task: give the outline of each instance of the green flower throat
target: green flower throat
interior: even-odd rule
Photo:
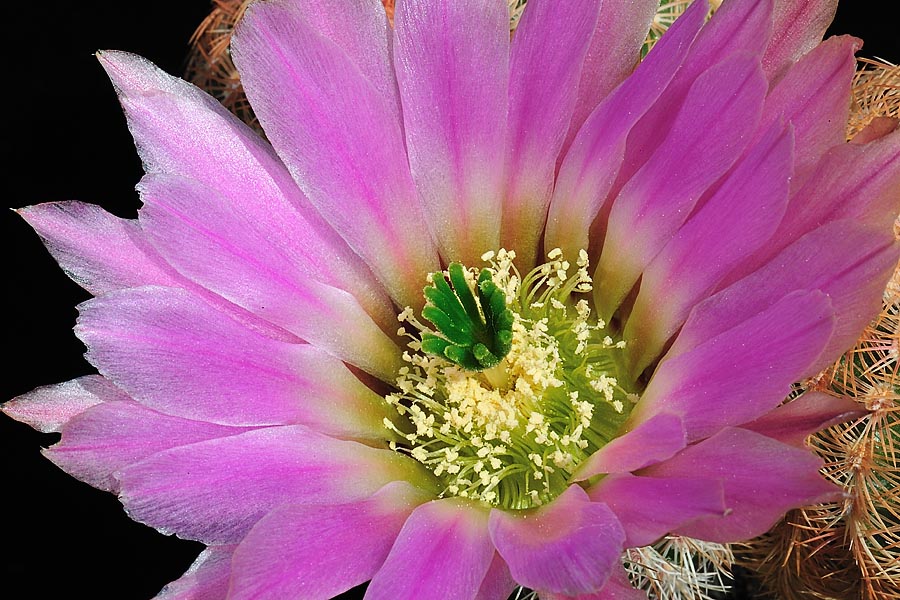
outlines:
[[[564,491],[581,462],[615,437],[638,396],[623,384],[624,342],[614,340],[606,331],[604,322],[594,319],[586,296],[592,289],[586,252],[581,251],[574,274],[558,249],[548,253],[549,261],[522,277],[514,265],[514,251],[487,252],[482,258],[489,266],[478,271],[453,263],[446,272],[431,274],[424,292],[427,303],[421,314],[435,329],[422,324],[408,307],[398,317],[416,331],[401,327],[398,333],[411,339],[397,381],[397,391],[385,397],[401,416],[396,423],[386,418],[385,424],[399,439],[390,446],[418,460],[443,483],[443,495],[468,498],[508,509],[523,509],[545,504]]]

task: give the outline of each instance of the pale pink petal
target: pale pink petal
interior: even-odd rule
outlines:
[[[641,48],[659,4],[659,0],[636,0],[627,2],[602,1],[598,21],[589,45],[577,90],[577,97],[569,129],[563,147],[563,155],[592,111],[637,67]]]
[[[851,144],[862,145],[870,143],[878,140],[897,130],[900,125],[900,119],[887,116],[876,116],[861,130],[852,137],[850,141]]]
[[[760,307],[771,306],[795,290],[822,290],[830,299],[837,317],[833,336],[807,375],[817,372],[832,362],[857,339],[859,333],[881,308],[881,298],[885,284],[896,266],[900,245],[894,242],[892,233],[887,230],[876,230],[852,220],[843,220],[830,223],[811,232],[788,247],[760,269],[701,303],[692,312],[667,355],[674,357],[760,313]]]
[[[605,504],[592,502],[581,487],[573,485],[546,506],[527,511],[511,512],[495,509],[491,511],[489,523],[491,538],[508,565],[513,578],[522,585],[537,590],[570,595],[589,593],[601,589],[619,560],[626,535],[616,517]]]
[[[427,210],[444,260],[474,264],[485,251],[498,248],[499,240],[504,177],[501,160],[504,155],[508,97],[509,16],[506,3],[491,0],[407,0],[398,4],[395,14],[395,66],[400,90],[410,167]]]
[[[819,473],[823,461],[806,450],[795,448],[753,432],[735,428],[726,428],[714,436],[686,449],[671,459],[648,469],[641,474],[653,477],[694,478],[699,477],[708,478],[711,484],[719,480],[724,488],[727,515],[715,517],[702,517],[678,529],[675,533],[715,542],[728,543],[746,540],[764,533],[789,509],[835,500],[841,497],[840,489],[823,478]]]
[[[648,600],[647,593],[633,587],[623,566],[619,565],[613,569],[609,579],[602,589],[597,592],[572,596],[548,593],[541,593],[541,598],[545,600]]]
[[[797,398],[781,406],[750,422],[742,424],[741,428],[756,432],[791,446],[804,447],[808,437],[819,430],[866,414],[865,407],[851,398],[833,396],[820,392],[808,391]]]
[[[380,421],[388,414],[382,399],[359,381],[340,361],[307,344],[288,344],[257,334],[182,291],[169,288],[139,288],[108,294],[82,304],[76,332],[88,347],[87,359],[132,397],[151,408],[172,415],[230,425],[264,425],[300,423],[336,435],[384,436],[385,431]]]
[[[642,168],[625,184],[612,207],[602,252],[595,276],[595,298],[600,316],[607,320],[632,288],[643,270],[686,219],[704,191],[728,170],[743,151],[758,122],[766,89],[766,82],[756,59],[739,56],[719,63],[699,77],[692,86],[669,134]]]
[[[629,132],[634,125],[654,103],[663,92],[683,61],[704,21],[707,8],[700,2],[695,2],[675,23],[636,70],[592,112],[569,149],[561,166],[554,188],[546,226],[544,248],[548,252],[554,248],[560,247],[566,256],[577,256],[580,249],[588,249],[591,224],[604,207],[621,165]],[[613,3],[605,2],[601,10]]]
[[[369,497],[353,503],[328,505],[287,504],[275,509],[258,522],[239,545],[232,560],[232,579],[228,600],[309,598],[332,598],[370,579],[382,565],[407,518],[417,505],[428,500],[428,496],[406,482],[393,482]]]
[[[637,470],[667,459],[687,445],[684,426],[680,417],[667,413],[659,413],[640,423],[632,430],[616,438],[598,450],[581,465],[573,476],[573,480],[580,481],[599,474],[628,472]]]
[[[235,543],[240,541],[257,521],[273,509],[285,503],[314,504],[336,504],[352,502],[368,497],[391,481],[414,479],[427,486],[429,481],[414,461],[388,449],[378,449],[355,442],[338,440],[316,433],[301,426],[285,426],[258,429],[242,434],[205,441],[160,452],[139,463],[127,467],[117,474],[121,484],[120,498],[132,518],[165,532],[210,543]]]
[[[779,78],[790,64],[814,48],[819,43],[833,19],[837,8],[838,0],[774,0],[774,31],[763,59],[763,65],[768,78],[772,80]]]
[[[119,218],[94,205],[72,201],[28,206],[17,211],[37,232],[50,252],[69,277],[95,296],[114,290],[145,285],[173,285],[174,281],[164,262],[147,243],[137,221]]]
[[[269,144],[207,94],[182,80],[168,75],[143,58],[123,52],[98,52],[97,56],[116,88],[145,169],[149,173],[162,173],[194,179],[229,200],[229,209],[244,221],[257,224],[283,252],[294,260],[297,268],[323,282],[345,289],[366,303],[369,298],[384,297],[384,291],[364,264],[326,223],[299,190]]]
[[[231,570],[231,559],[235,546],[231,545],[219,545],[206,548],[198,557],[188,570],[177,580],[165,586],[153,600],[222,600],[228,593]]]
[[[834,328],[834,313],[828,297],[821,292],[798,291],[720,334],[707,340],[690,351],[662,361],[629,419],[633,425],[661,412],[671,412],[682,417],[688,441],[694,441],[713,434],[724,426],[741,424],[758,417],[778,406],[790,390],[791,383],[811,374],[810,369],[827,343]]]
[[[246,220],[232,208],[234,204],[199,182],[167,175],[146,177],[138,187],[145,205],[140,214],[140,219],[148,238],[160,253],[181,273],[232,302],[344,360],[390,382],[396,375],[400,351],[396,344],[369,315],[363,305],[364,300],[341,289],[320,282],[298,267],[294,257],[281,251],[284,246],[258,222]],[[384,298],[370,298],[369,306],[377,305],[377,318],[384,327],[396,327],[396,318],[389,302]]]
[[[772,88],[767,96],[760,125],[762,129],[784,122],[793,123],[795,135],[795,174],[791,188],[796,191],[809,175],[826,150],[845,141],[845,129],[849,118],[850,104],[848,100],[856,63],[854,54],[861,46],[861,41],[848,35],[829,39],[817,47],[789,69],[779,83]]]
[[[72,418],[62,429],[61,441],[44,452],[45,456],[69,474],[95,487],[108,491],[118,492],[119,485],[113,474],[158,452],[201,441],[234,435],[247,431],[246,427],[230,427],[165,415],[146,408],[132,401],[106,401]]]
[[[657,478],[636,476],[626,473],[618,473],[606,477],[587,491],[593,501],[606,504],[615,514],[626,534],[625,547],[637,547],[652,544],[666,534],[687,523],[700,517],[726,514],[722,485],[703,478]]]
[[[475,600],[507,600],[513,592],[517,586],[510,573],[508,567],[500,554],[495,552],[489,569],[482,582]]]
[[[663,248],[643,272],[639,291],[624,331],[624,337],[628,343],[627,358],[631,374],[636,377],[659,355],[667,341],[680,328],[691,309],[713,291],[716,285],[739,262],[766,242],[776,230],[786,208],[792,172],[793,133],[790,127],[786,129],[771,128],[767,135],[741,159],[717,190]]]
[[[392,44],[392,30],[383,4],[377,0],[285,0],[284,7],[303,19],[319,33],[340,47],[379,92],[386,98],[394,113],[393,117],[399,120],[401,115],[399,94],[393,67]]]
[[[3,404],[0,410],[15,420],[28,424],[35,429],[44,433],[59,432],[66,422],[90,408],[103,402],[130,400],[128,396],[105,378],[95,375],[91,375],[61,383],[40,387]]]
[[[416,508],[404,525],[386,560],[369,585],[365,595],[365,600],[417,600],[425,598],[439,598],[443,600],[470,600],[475,597],[492,564],[495,552],[488,531],[488,514],[486,508],[457,499],[444,499],[429,502]]]
[[[437,270],[437,257],[406,161],[401,129],[392,106],[341,47],[319,33],[282,1],[250,4],[232,40],[232,51],[247,95],[267,135],[299,186],[327,221],[367,263],[398,304],[419,306],[423,301],[421,293],[423,274]]]
[[[513,37],[510,60],[509,109],[506,149],[506,193],[503,209],[501,245],[506,248],[514,248],[522,265],[534,265],[552,190],[558,155],[570,122],[576,99],[576,87],[582,71],[582,64],[596,26],[601,4],[598,0],[577,0],[561,5],[554,0],[530,0]]]

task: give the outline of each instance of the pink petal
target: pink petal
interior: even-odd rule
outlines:
[[[666,534],[687,523],[700,517],[726,514],[722,486],[703,478],[662,478],[640,477],[625,473],[617,473],[604,478],[589,490],[589,496],[593,501],[606,504],[615,514],[626,534],[625,547],[637,547],[652,544]]]
[[[319,34],[333,42],[344,51],[360,71],[387,100],[397,120],[401,115],[399,94],[393,68],[392,45],[392,31],[383,4],[377,0],[281,0],[285,9],[301,18]]]
[[[771,90],[766,99],[760,127],[765,128],[787,121],[794,125],[796,144],[795,158],[796,164],[792,189],[796,190],[801,182],[806,179],[826,150],[845,141],[845,131],[850,109],[848,100],[856,63],[854,54],[861,46],[861,41],[848,35],[832,38],[821,44],[787,70],[783,78]]]
[[[384,564],[372,580],[365,594],[365,600],[418,600],[424,598],[439,598],[443,600],[470,600],[476,596],[483,580],[490,569],[495,552],[488,533],[487,511],[480,506],[456,499],[445,499],[428,502],[417,507],[403,526]]]
[[[192,179],[217,192],[229,202],[227,209],[243,222],[252,223],[266,232],[270,240],[295,261],[295,266],[322,282],[347,290],[363,300],[384,296],[384,292],[371,273],[314,209],[300,191],[270,146],[211,97],[186,82],[168,75],[143,58],[120,52],[104,52],[97,55],[117,89],[145,168],[150,173],[161,173]]]
[[[787,205],[789,184],[791,180],[793,139],[792,129],[771,128],[766,136],[742,158],[717,190],[664,247],[643,272],[639,291],[623,334],[628,343],[628,358],[632,375],[636,377],[657,357],[670,337],[680,328],[691,309],[713,291],[717,283],[740,261],[765,243],[775,231]]]
[[[772,0],[729,0],[718,9],[692,45],[690,54],[665,92],[651,109],[638,123],[630,134],[623,171],[622,182],[626,181],[651,157],[653,152],[668,133],[691,87],[699,76],[721,61],[730,60],[739,55],[761,57],[772,31]],[[708,9],[708,2],[701,3],[701,8]]]
[[[573,596],[566,596],[558,594],[541,593],[542,600],[649,600],[646,593],[633,587],[624,568],[621,565],[614,568],[610,577],[602,589],[598,592]]]
[[[80,480],[100,489],[117,492],[119,485],[113,474],[158,452],[210,439],[220,438],[245,432],[248,428],[230,427],[164,415],[146,408],[132,401],[107,401],[74,417],[63,427],[61,441],[44,452],[45,456],[66,472]]]
[[[154,600],[220,600],[227,595],[229,587],[229,580],[231,572],[231,559],[235,546],[231,545],[209,546],[205,549],[182,577],[164,587]]]
[[[495,552],[489,569],[482,582],[475,600],[507,600],[511,595],[517,586],[510,573],[507,565],[499,553]]]
[[[792,383],[809,374],[809,368],[819,356],[834,329],[834,313],[828,297],[821,292],[798,291],[787,296],[775,304],[687,352],[662,361],[629,419],[630,423],[638,423],[660,412],[672,412],[682,417],[689,442],[714,434],[723,427],[740,424],[756,418],[778,406],[787,394]]]
[[[819,392],[808,391],[797,398],[769,412],[757,419],[741,425],[741,428],[756,432],[791,446],[804,447],[809,436],[822,429],[866,414],[865,408],[853,399],[845,397],[836,397]]]
[[[524,266],[535,263],[556,169],[557,158],[570,122],[576,99],[576,89],[587,49],[596,26],[601,4],[598,0],[577,0],[569,2],[563,7],[553,0],[532,0],[527,6],[513,38],[510,61],[509,116],[506,150],[506,196],[503,209],[502,247],[515,249]]]
[[[636,282],[641,272],[686,219],[703,192],[725,173],[743,151],[758,121],[767,84],[756,59],[738,56],[714,66],[695,80],[669,134],[646,163],[622,189],[611,209],[606,237],[595,277],[595,294],[601,318],[608,319]]]
[[[3,404],[0,410],[15,420],[25,423],[42,433],[59,432],[65,423],[92,407],[105,402],[131,400],[128,396],[105,378],[95,375],[91,375],[61,383],[40,387]]]
[[[836,317],[834,334],[817,361],[807,371],[807,376],[822,369],[853,343],[862,329],[881,308],[881,298],[886,282],[895,268],[900,248],[889,231],[878,231],[850,219],[830,223],[811,232],[785,249],[762,268],[699,304],[690,315],[667,356],[674,357],[723,332],[760,312],[760,307],[771,306],[795,290],[820,290],[830,298]]]
[[[763,60],[763,65],[768,78],[772,80],[779,78],[790,64],[814,48],[821,40],[826,30],[832,21],[838,4],[838,0],[776,0],[774,4],[774,30]]]
[[[898,125],[900,125],[900,119],[887,116],[879,116],[873,118],[864,128],[854,135],[850,141],[851,144],[862,145],[879,140],[898,129]]]
[[[605,205],[621,165],[629,132],[663,92],[683,61],[704,21],[707,8],[697,1],[676,22],[648,56],[626,80],[590,115],[565,156],[554,189],[547,222],[544,247],[546,252],[559,246],[567,256],[577,256],[579,250],[589,248],[588,234],[592,223]],[[613,3],[605,2],[601,10]]]
[[[303,262],[290,253],[284,253],[277,237],[259,223],[246,220],[232,208],[235,204],[196,181],[170,176],[148,176],[138,185],[144,205],[139,216],[147,236],[161,254],[181,273],[232,302],[356,366],[388,381],[394,381],[400,350],[368,314],[364,305],[368,305],[384,327],[396,328],[396,317],[389,301],[382,297],[355,297],[340,289],[321,282],[297,266]]]
[[[340,361],[306,344],[287,344],[257,334],[182,291],[169,288],[139,288],[105,295],[82,304],[76,332],[88,347],[87,358],[98,370],[143,404],[167,414],[229,425],[264,425],[302,423],[336,435],[359,435],[378,438],[385,434],[381,420],[389,414],[381,398],[361,383]]]
[[[241,74],[245,90],[268,137],[302,190],[323,216],[369,266],[399,305],[421,305],[422,274],[437,270],[437,257],[405,158],[402,134],[392,106],[341,47],[315,30],[285,2],[266,2],[249,6],[232,40],[232,54]]]
[[[839,488],[826,480],[818,473],[823,461],[806,450],[794,448],[753,432],[728,427],[714,436],[686,449],[668,461],[649,468],[642,474],[653,477],[691,478],[702,477],[723,484],[728,515],[719,517],[704,517],[679,528],[675,533],[722,543],[743,541],[764,533],[789,509],[838,499],[841,495]]]
[[[17,211],[38,233],[53,256],[69,277],[95,296],[114,290],[145,285],[173,285],[173,280],[163,261],[146,242],[137,221],[117,218],[95,205],[72,201],[34,205]]]
[[[599,18],[588,48],[578,85],[576,103],[562,152],[563,156],[588,117],[604,98],[631,74],[638,62],[641,48],[659,4],[658,0],[639,0],[627,2],[601,2]]]
[[[402,102],[409,161],[419,192],[427,209],[444,260],[474,264],[485,251],[499,247],[503,177],[502,162],[507,121],[509,26],[507,6],[501,2],[478,0],[407,0],[398,4],[395,14],[395,64]]]
[[[520,584],[533,589],[569,595],[589,593],[601,589],[619,560],[622,551],[625,533],[615,516],[606,505],[592,502],[580,486],[572,485],[561,495],[546,506],[528,511],[509,512],[497,509],[491,510],[489,523],[491,538],[508,565],[513,578]]]
[[[210,543],[235,543],[241,540],[255,523],[277,506],[287,503],[312,504],[342,504],[366,498],[391,481],[413,479],[427,486],[428,481],[414,462],[393,451],[373,448],[356,442],[336,440],[299,426],[261,428],[238,435],[205,441],[160,452],[139,463],[127,467],[117,474],[121,482],[120,498],[132,518],[165,532]]]
[[[618,473],[634,471],[667,459],[686,446],[685,428],[680,417],[667,413],[660,413],[653,416],[637,425],[634,429],[616,438],[598,450],[581,465],[573,476],[573,480],[578,481],[584,480],[596,475],[607,473]]]
[[[428,498],[421,491],[404,482],[393,482],[371,496],[354,503],[330,505],[287,504],[275,509],[258,522],[240,544],[234,554],[229,600],[248,600],[262,598],[332,598],[372,578],[384,562],[396,537],[413,509]]]

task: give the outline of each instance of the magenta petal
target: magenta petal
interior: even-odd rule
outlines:
[[[69,277],[95,296],[114,290],[145,285],[173,285],[172,275],[164,268],[164,262],[146,242],[137,221],[118,218],[95,205],[72,201],[34,205],[17,211],[38,233],[53,256]]]
[[[735,167],[716,191],[663,248],[643,272],[639,291],[624,331],[628,346],[628,362],[632,373],[635,377],[658,356],[667,341],[680,327],[694,305],[705,298],[736,264],[765,243],[775,231],[786,208],[792,171],[793,134],[790,126],[786,131],[780,127],[771,130]]]
[[[793,123],[796,141],[795,162],[795,175],[791,189],[796,190],[809,174],[826,150],[845,141],[845,131],[849,116],[850,105],[848,101],[856,62],[853,54],[861,47],[861,41],[848,35],[829,39],[817,47],[789,69],[781,80],[769,92],[764,107],[760,127],[766,128],[785,122]]]
[[[786,67],[812,49],[819,43],[833,19],[838,5],[838,0],[776,0],[774,4],[774,31],[763,59],[763,65],[769,80],[778,79]]]
[[[72,418],[62,429],[61,441],[44,452],[45,456],[69,474],[95,487],[108,491],[118,491],[119,485],[113,474],[158,452],[210,439],[225,437],[245,432],[248,428],[230,427],[164,415],[146,408],[132,401],[107,401]]]
[[[704,21],[707,8],[697,1],[682,15],[631,75],[592,112],[569,149],[561,166],[554,188],[547,221],[544,246],[546,252],[558,247],[568,256],[577,256],[580,249],[588,249],[590,226],[606,203],[622,162],[630,130],[662,94],[682,63]],[[606,2],[601,10],[614,3]]]
[[[0,410],[15,420],[25,423],[42,433],[59,432],[64,424],[74,417],[103,402],[131,400],[128,396],[105,378],[94,375],[90,375],[61,383],[40,387],[0,405]]]
[[[880,231],[851,220],[831,222],[811,232],[788,247],[760,269],[699,304],[690,315],[667,356],[673,357],[688,350],[759,313],[760,307],[771,306],[795,290],[822,290],[830,299],[837,317],[833,336],[817,361],[807,369],[806,376],[813,374],[832,362],[857,339],[859,333],[881,308],[881,299],[885,284],[896,266],[900,245],[896,244],[889,229]]]
[[[727,428],[712,437],[686,449],[669,460],[649,468],[642,474],[653,477],[692,478],[702,477],[714,481],[720,481],[724,489],[728,515],[717,517],[703,517],[678,529],[677,534],[723,543],[736,542],[749,539],[765,532],[789,509],[833,500],[841,497],[840,489],[823,478],[819,473],[823,461],[806,450],[795,448],[753,432],[735,428]]]
[[[495,552],[489,569],[474,600],[507,600],[513,592],[517,586],[510,573],[508,567],[500,554]]]
[[[127,467],[117,475],[121,482],[120,498],[131,517],[165,532],[210,543],[235,543],[241,540],[256,522],[275,507],[287,503],[316,504],[353,502],[367,497],[391,481],[422,477],[416,463],[392,451],[373,448],[356,442],[338,440],[316,433],[301,426],[285,426],[259,429],[238,435],[205,441],[160,452],[139,463]]]
[[[295,184],[269,144],[207,94],[182,80],[168,75],[143,58],[120,52],[98,52],[97,56],[117,89],[145,169],[148,173],[171,175],[191,179],[216,192],[227,204],[219,213],[231,214],[231,222],[252,223],[269,236],[270,244],[278,246],[295,261],[296,268],[323,282],[346,290],[358,297],[377,314],[377,302],[366,304],[368,298],[382,297],[380,310],[384,310],[383,290],[371,273],[314,209]],[[202,220],[203,205],[186,207]]]
[[[475,264],[485,251],[497,248],[500,240],[503,170],[497,163],[505,149],[508,97],[509,18],[507,6],[501,2],[478,0],[408,0],[398,3],[395,14],[395,65],[400,90],[410,167],[434,229],[444,260]]]
[[[301,423],[331,434],[381,438],[385,433],[381,420],[389,414],[382,399],[364,385],[338,360],[309,345],[284,343],[259,335],[180,290],[169,288],[139,288],[108,294],[82,304],[76,332],[88,347],[87,359],[136,400],[156,410],[177,416],[231,425],[265,425]]]
[[[182,274],[236,304],[307,341],[376,376],[392,382],[399,364],[399,349],[369,315],[365,303],[384,327],[396,327],[396,318],[386,297],[354,296],[343,290],[321,282],[315,275],[298,267],[304,261],[279,243],[278,236],[254,221],[243,218],[233,207],[233,203],[198,182],[173,176],[147,176],[138,187],[145,205],[140,214],[141,223],[154,246]]]
[[[740,424],[756,418],[778,406],[788,392],[792,383],[806,376],[828,341],[834,328],[834,313],[828,297],[821,292],[801,291],[791,294],[732,328],[706,341],[691,351],[662,360],[630,418],[630,423],[639,423],[650,416],[664,411],[681,415],[690,442],[713,434],[723,427]]]
[[[613,568],[611,575],[602,589],[598,592],[573,596],[554,594],[542,593],[540,597],[544,600],[648,600],[647,593],[633,587],[623,566],[620,565]]]
[[[476,596],[483,580],[491,567],[495,552],[488,533],[486,508],[455,499],[443,499],[422,504],[414,510],[400,532],[384,564],[372,580],[365,594],[365,600],[417,600],[425,598],[439,598],[443,600],[470,600]]]
[[[554,179],[558,155],[569,125],[576,98],[576,89],[586,51],[596,25],[601,3],[597,0],[574,0],[561,7],[555,0],[531,0],[524,12],[513,39],[510,59],[509,116],[506,151],[506,196],[503,209],[502,247],[515,249],[519,258],[527,265],[535,262]]]
[[[571,595],[594,592],[601,589],[621,556],[625,534],[614,513],[604,504],[592,502],[582,488],[573,484],[562,494],[546,506],[526,511],[510,512],[498,509],[491,510],[489,523],[491,538],[508,565],[513,578],[520,584],[536,590]]]
[[[249,6],[233,37],[232,50],[246,92],[267,135],[299,186],[328,222],[366,262],[399,305],[421,305],[422,274],[437,270],[437,255],[425,222],[424,210],[416,194],[406,159],[401,129],[391,105],[342,48],[297,15],[288,2],[259,3]]]
[[[602,2],[598,20],[585,59],[577,89],[577,98],[569,129],[563,147],[564,153],[590,114],[611,91],[630,75],[639,61],[640,51],[659,4],[659,0],[639,0],[627,2]]]
[[[231,545],[220,545],[207,547],[198,557],[188,570],[177,580],[167,585],[163,589],[153,600],[222,600],[228,593],[231,570],[231,559],[235,546]]]
[[[685,428],[680,417],[668,413],[659,413],[639,424],[632,430],[616,438],[598,450],[581,465],[573,476],[573,480],[580,481],[599,474],[628,472],[637,470],[667,459],[686,446]]]
[[[604,478],[587,492],[593,501],[606,504],[615,514],[626,534],[625,547],[636,547],[649,545],[668,533],[685,524],[700,517],[726,514],[722,486],[703,478],[662,478],[640,477],[625,473],[618,473]]]
[[[791,446],[804,447],[807,438],[817,431],[852,418],[861,416],[866,413],[864,406],[849,397],[836,397],[819,392],[808,391],[797,398],[769,412],[755,420],[741,425],[741,428],[756,432]]]
[[[409,514],[428,497],[406,482],[393,482],[370,497],[350,504],[322,505],[286,504],[272,511],[258,522],[239,545],[234,554],[229,600],[253,600],[261,598],[332,598],[372,578],[384,561]]]
[[[669,134],[642,168],[623,187],[611,209],[606,236],[595,276],[595,296],[600,317],[608,319],[638,280],[641,272],[683,223],[702,194],[729,168],[742,152],[757,124],[766,90],[766,83],[757,60],[739,56],[721,62],[700,76],[692,86]]]

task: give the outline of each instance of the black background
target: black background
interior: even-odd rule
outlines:
[[[119,216],[134,217],[138,202],[134,187],[141,175],[140,165],[110,84],[92,54],[97,48],[122,49],[146,56],[171,74],[182,72],[189,36],[209,10],[209,0],[140,0],[19,1],[5,7],[3,66],[6,79],[2,93],[3,143],[0,147],[5,199],[10,208],[50,201],[77,199],[99,204]],[[116,498],[70,478],[40,456],[39,449],[55,442],[55,436],[43,435],[0,414],[0,519],[0,597],[16,600],[72,598],[147,600],[186,569],[203,546],[162,535],[127,518]],[[11,210],[2,212],[6,301],[1,401],[42,386],[92,372],[81,356],[84,348],[71,331],[76,316],[75,305],[89,295],[65,277],[28,227]],[[867,41],[860,55],[900,61],[894,0],[845,0],[830,33],[854,33]]]

